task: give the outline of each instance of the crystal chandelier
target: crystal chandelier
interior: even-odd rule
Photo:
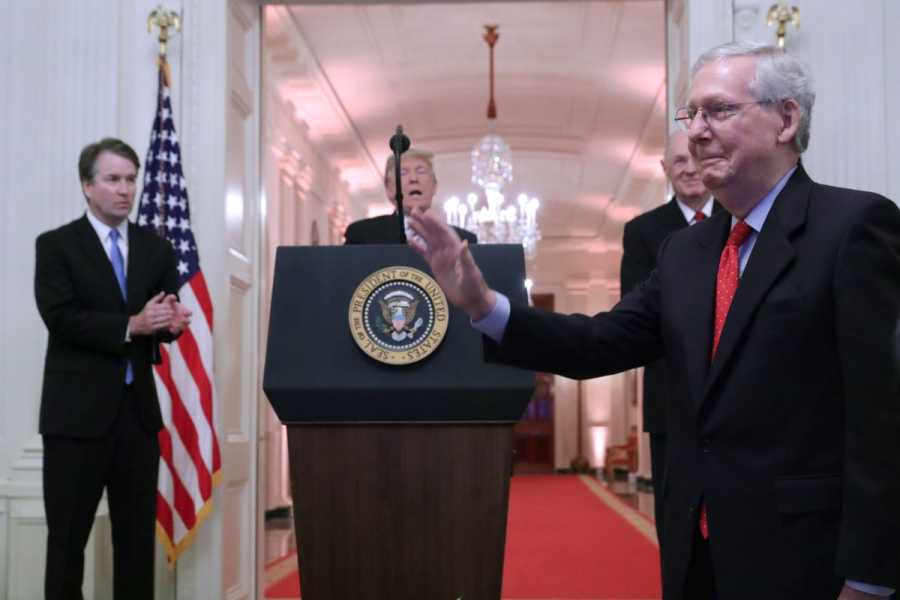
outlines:
[[[464,203],[456,196],[449,197],[443,204],[448,223],[471,231],[476,234],[480,243],[522,243],[527,259],[534,258],[541,235],[537,222],[537,214],[540,204],[538,198],[522,193],[518,195],[516,204],[506,204],[504,195],[498,190],[490,188],[483,189],[485,200],[479,208],[479,195],[473,192],[469,192]]]
[[[513,180],[512,152],[509,146],[502,137],[492,132],[482,138],[471,150],[472,182],[481,188],[481,194],[470,192],[463,203],[457,196],[452,196],[446,200],[443,206],[449,224],[467,229],[476,234],[482,243],[521,243],[529,260],[535,256],[537,243],[541,236],[537,221],[537,214],[540,204],[538,198],[529,196],[525,193],[518,194],[516,204],[506,204],[503,192],[504,186]],[[486,25],[483,38],[490,48],[490,96],[487,115],[489,121],[496,120],[496,106],[494,98],[494,47],[499,37],[496,25]],[[480,197],[485,198],[479,207]]]
[[[485,189],[492,188],[500,191],[505,184],[511,182],[513,178],[512,156],[510,147],[500,135],[490,134],[483,137],[473,148],[471,152],[472,176],[471,181]]]

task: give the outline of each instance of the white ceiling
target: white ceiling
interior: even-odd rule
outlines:
[[[343,175],[355,199],[350,213],[362,217],[372,202],[384,202],[379,173],[389,152],[387,142],[397,124],[402,124],[415,145],[435,152],[439,183],[437,203],[452,194],[463,195],[471,189],[469,150],[490,127],[503,136],[514,150],[514,182],[505,190],[514,195],[523,190],[542,199],[540,222],[543,235],[536,270],[565,261],[567,276],[617,278],[622,222],[650,206],[618,196],[627,180],[646,180],[664,191],[658,160],[663,151],[665,100],[664,0],[581,1],[300,5],[266,8],[265,41],[273,67],[269,72],[283,98],[293,104],[297,119],[306,123],[311,137]],[[490,124],[486,117],[488,93],[488,47],[482,39],[483,24],[498,24],[500,37],[495,50],[497,121]]]

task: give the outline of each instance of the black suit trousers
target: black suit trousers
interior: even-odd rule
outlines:
[[[81,600],[85,549],[102,492],[106,489],[113,536],[114,564],[114,597],[118,600],[153,600],[156,494],[158,467],[160,453],[157,435],[142,427],[136,408],[136,399],[132,388],[124,388],[122,401],[111,431],[105,436],[95,439],[77,439],[47,435],[43,436],[44,452],[43,484],[48,533],[45,578],[45,595],[47,600]]]
[[[703,540],[697,526],[692,546],[688,573],[683,594],[683,598],[691,600],[718,600],[709,545],[707,541]]]
[[[666,466],[666,433],[658,433],[650,432],[651,472],[654,500],[654,516],[658,537],[662,538],[663,526],[663,516],[664,512],[662,509],[663,493],[663,489]],[[662,544],[661,538],[659,543]]]

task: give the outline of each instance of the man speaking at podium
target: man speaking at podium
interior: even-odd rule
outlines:
[[[900,370],[895,337],[900,317],[900,212],[893,202],[877,194],[814,183],[799,160],[808,143],[814,95],[806,68],[790,55],[775,47],[734,43],[709,50],[695,63],[687,105],[676,111],[676,119],[686,130],[703,182],[725,209],[696,225],[676,231],[664,242],[654,274],[610,311],[593,316],[553,314],[512,303],[489,288],[467,248],[433,214],[413,212],[409,220],[428,245],[410,242],[426,259],[449,300],[465,311],[483,334],[488,359],[580,379],[612,374],[664,356],[669,372],[668,466],[663,485],[663,591],[665,600],[861,600],[890,596],[900,583]]]
[[[415,235],[408,225],[407,216],[415,208],[425,211],[431,207],[437,184],[432,162],[433,154],[429,152],[412,148],[402,155],[400,173],[403,198],[404,222],[407,238]],[[404,242],[399,230],[398,217],[395,204],[395,213],[360,220],[350,224],[345,233],[345,243],[349,245],[358,244],[399,244]],[[385,191],[388,198],[393,204],[396,195],[395,172],[395,159],[393,153],[386,161],[384,176]],[[471,244],[476,243],[477,239],[475,235],[464,229],[453,227],[461,240],[466,240]]]

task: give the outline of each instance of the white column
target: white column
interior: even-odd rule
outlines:
[[[578,444],[579,405],[578,398],[578,381],[557,375],[554,379],[554,461],[556,469],[568,469],[572,460],[581,452],[584,456],[585,440],[584,429],[585,419],[581,416],[582,432],[582,444],[580,450]],[[556,311],[564,313],[585,312],[589,282],[588,278],[572,278],[564,283],[564,288],[560,289],[556,295]]]

